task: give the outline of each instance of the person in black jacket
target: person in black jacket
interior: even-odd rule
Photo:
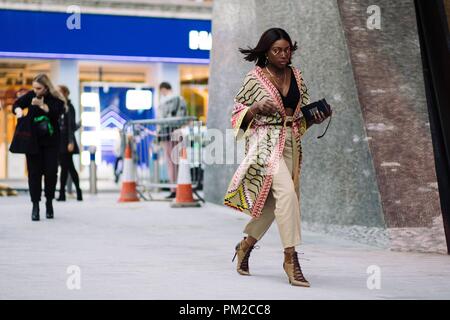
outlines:
[[[17,115],[18,121],[10,148],[10,151],[14,153],[24,153],[26,157],[28,173],[28,181],[31,199],[33,204],[32,213],[32,220],[37,222],[40,218],[39,213],[39,203],[41,199],[42,189],[42,175],[44,176],[45,186],[46,208],[46,217],[51,220],[54,215],[52,201],[54,197],[57,178],[58,153],[60,144],[60,131],[58,121],[65,108],[65,103],[64,99],[55,89],[47,75],[43,74],[39,74],[33,80],[33,89],[18,99],[13,106],[13,112]]]
[[[66,201],[66,196],[65,191],[68,175],[69,172],[75,185],[77,194],[77,200],[82,202],[82,192],[80,188],[79,177],[73,162],[72,154],[79,154],[79,148],[75,136],[75,132],[77,129],[75,109],[69,98],[70,92],[68,88],[63,85],[59,85],[59,92],[66,98],[68,110],[60,117],[60,126],[61,136],[59,154],[59,162],[61,167],[60,178],[60,191],[58,201]]]

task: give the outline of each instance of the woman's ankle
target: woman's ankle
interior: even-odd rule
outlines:
[[[247,236],[245,239],[245,241],[250,247],[255,245],[257,241],[258,240],[250,236]]]
[[[284,249],[284,253],[289,254],[293,254],[295,251],[295,247],[289,247]]]

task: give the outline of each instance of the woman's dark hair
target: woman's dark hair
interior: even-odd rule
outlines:
[[[172,88],[172,86],[167,82],[162,82],[159,87],[159,89],[164,89],[171,90]]]
[[[298,49],[297,42],[293,43],[290,37],[286,31],[280,28],[272,28],[267,30],[262,34],[260,39],[256,47],[254,48],[249,47],[248,49],[239,48],[239,51],[245,55],[245,60],[250,61],[256,61],[256,65],[263,68],[266,64],[266,54],[270,49],[274,42],[282,39],[288,41],[290,45],[292,53]],[[288,63],[291,64],[291,61]]]

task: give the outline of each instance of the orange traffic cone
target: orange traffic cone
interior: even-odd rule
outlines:
[[[134,166],[132,158],[131,146],[131,142],[129,140],[126,146],[123,170],[123,176],[121,192],[119,202],[127,202],[140,201],[137,195]]]
[[[187,148],[183,147],[182,154],[180,158],[179,165],[177,185],[176,192],[176,196],[175,200],[171,203],[171,207],[199,207],[202,205],[198,202],[194,201],[193,197],[192,184],[190,172],[190,167],[189,163],[187,159],[186,149]]]

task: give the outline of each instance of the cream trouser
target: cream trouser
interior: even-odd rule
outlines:
[[[301,226],[299,198],[294,186],[293,175],[294,162],[299,160],[294,158],[295,140],[292,135],[292,128],[287,126],[286,141],[283,153],[283,157],[280,161],[279,168],[274,173],[271,189],[269,193],[260,218],[252,218],[245,228],[243,232],[259,241],[270,227],[274,219],[276,219],[282,243],[284,248],[294,247],[300,244],[301,240]]]

